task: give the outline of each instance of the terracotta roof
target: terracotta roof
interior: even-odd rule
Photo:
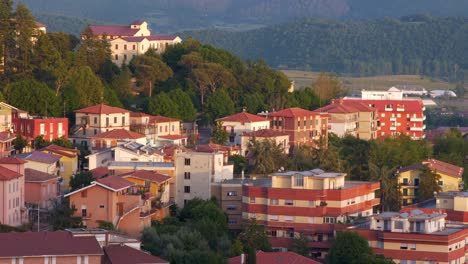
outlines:
[[[320,262],[315,261],[311,259],[304,257],[296,253],[292,252],[269,252],[257,251],[256,256],[256,263],[259,264],[320,264]],[[239,256],[228,259],[228,264],[241,264],[241,256]],[[246,255],[244,259],[246,261]]]
[[[97,168],[90,170],[91,174],[92,174],[94,179],[98,179],[103,178],[109,175],[109,169],[106,167],[97,167]]]
[[[296,108],[289,108],[282,110],[270,113],[268,116],[275,117],[296,117],[301,116],[299,117],[311,115],[313,116],[318,115],[318,113],[300,108]]]
[[[270,129],[263,129],[255,131],[248,133],[247,134],[247,135],[252,136],[264,138],[276,137],[283,136],[287,136],[288,134],[284,132],[279,131]]]
[[[16,172],[6,168],[2,166],[0,166],[0,181],[8,181],[17,178],[24,176]]]
[[[123,177],[132,177],[141,179],[146,180],[148,180],[159,183],[162,183],[171,179],[171,177],[169,176],[150,171],[144,170],[137,170],[139,171],[132,172],[124,175]]]
[[[132,186],[136,184],[119,177],[115,176],[109,176],[111,177],[107,177],[96,180],[96,184],[112,189],[114,191],[118,191]]]
[[[91,25],[89,26],[92,31],[94,35],[101,35],[105,34],[109,36],[133,36],[140,30],[138,29],[133,29],[128,26],[116,26],[96,25]]]
[[[23,164],[28,162],[24,160],[19,158],[13,157],[2,157],[4,158],[0,158],[0,164]]]
[[[40,151],[32,151],[34,152],[19,154],[15,156],[18,158],[23,159],[29,161],[34,161],[43,163],[47,163],[49,164],[54,163],[60,160],[61,156],[56,155],[47,153]]]
[[[67,148],[53,144],[51,144],[41,149],[41,151],[49,151],[58,154],[62,156],[71,157],[69,158],[77,157],[79,153],[79,151],[74,149]]]
[[[146,117],[151,115],[145,114],[147,113],[137,112],[130,112],[130,117]]]
[[[182,121],[179,119],[173,118],[162,116],[150,116],[150,122],[154,122],[159,123],[163,122],[167,122]]]
[[[423,161],[423,164],[425,164],[432,170],[446,174],[450,176],[457,177],[461,178],[463,174],[464,168],[454,165],[441,161],[434,159],[431,159]]]
[[[367,112],[372,112],[377,110],[373,108],[364,103],[359,101],[360,100],[343,100],[339,99],[341,100],[335,100],[330,103],[330,104],[318,109],[314,110],[314,112],[329,113],[346,113]]]
[[[153,256],[144,252],[130,247],[125,245],[112,245],[104,247],[105,256],[110,264],[169,264],[169,262],[158,257]]]
[[[70,233],[63,231],[57,231],[53,232],[29,232],[19,233],[13,232],[0,234],[0,241],[8,241],[8,243],[2,243],[0,250],[0,258],[14,257],[19,256],[35,256],[39,257],[43,256],[52,255],[60,256],[65,255],[103,255],[102,249],[97,241],[94,237],[73,237]]]
[[[210,144],[200,145],[196,146],[196,151],[199,152],[205,152],[209,153],[222,152],[227,151],[238,150],[239,148],[235,146],[226,146],[212,143],[208,143]]]
[[[115,129],[105,132],[101,133],[91,136],[91,138],[108,139],[118,139],[122,140],[129,139],[136,139],[145,138],[146,136],[135,132],[123,129]]]
[[[187,138],[187,136],[183,135],[163,135],[165,136],[161,136],[157,137],[160,138],[172,140],[177,140]]]
[[[128,113],[131,111],[122,108],[110,106],[104,104],[100,104],[98,105],[92,106],[80,109],[75,111],[77,113],[99,114],[103,114],[122,113]]]
[[[50,174],[48,173],[44,173],[44,172],[28,168],[26,168],[25,171],[25,182],[42,182],[54,179],[59,178],[59,176]]]
[[[17,136],[12,133],[8,131],[2,131],[4,132],[0,132],[0,141],[2,142],[11,141],[15,139],[16,137]]]
[[[134,21],[130,24],[133,25],[141,25],[146,21],[142,20],[137,20],[135,21]]]
[[[268,119],[267,118],[245,112],[241,112],[236,114],[217,119],[217,121],[232,122],[250,123],[255,122],[261,122],[268,121]]]
[[[36,21],[36,27],[40,28],[41,27],[48,27],[44,24]]]
[[[173,35],[152,35],[148,36],[135,36],[121,37],[121,39],[126,41],[129,42],[140,42],[146,39],[149,41],[157,41],[164,40],[169,41],[173,40],[177,38],[177,36]]]
[[[401,106],[404,108],[404,112],[423,112],[423,108],[424,106],[422,100],[361,100],[347,99],[343,101],[359,101],[364,103],[370,106],[371,104],[375,108],[380,112],[385,112],[386,105],[393,105],[393,108],[396,113],[397,106]]]

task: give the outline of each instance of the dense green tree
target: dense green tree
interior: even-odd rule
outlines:
[[[116,92],[110,87],[106,85],[105,87],[104,85],[104,100],[106,104],[117,107],[123,107],[123,105],[119,99],[119,98]]]
[[[389,168],[385,165],[379,166],[369,162],[370,175],[372,180],[380,182],[380,206],[382,212],[387,211],[399,211],[401,206],[401,195],[398,184],[398,180],[395,174],[395,168]]]
[[[92,72],[97,73],[110,58],[111,54],[110,45],[105,36],[101,39],[95,37],[90,27],[87,27],[82,34],[82,40],[81,45],[78,51],[78,61],[81,66],[86,66],[91,68]]]
[[[33,143],[34,149],[38,150],[43,148],[46,147],[52,143],[46,140],[45,140],[43,135],[41,135],[34,138]]]
[[[1,0],[0,3],[0,58],[4,58],[4,62],[6,67],[8,67],[11,51],[10,53],[9,48],[13,48],[11,44],[13,41],[14,33],[12,22],[13,11],[12,13],[13,6],[13,2],[10,0]]]
[[[366,239],[362,236],[355,232],[348,231],[338,233],[336,239],[331,248],[328,257],[330,264],[353,263],[360,263],[362,256],[368,255],[372,255],[372,251]]]
[[[235,110],[234,103],[225,89],[218,89],[212,94],[207,98],[206,105],[204,109],[206,119],[212,122],[218,118],[219,118],[233,114]]]
[[[63,230],[69,228],[75,228],[82,227],[82,221],[81,217],[73,216],[77,209],[74,206],[70,207],[69,198],[65,197],[54,201],[52,211],[51,211],[49,220],[54,230]]]
[[[53,139],[51,143],[62,147],[73,149],[73,145],[69,140],[64,137],[60,137],[60,138]]]
[[[64,101],[66,102],[66,106],[69,111],[72,111],[80,108],[97,104],[104,102],[104,87],[101,81],[93,72],[90,67],[86,66],[82,66],[72,73],[64,89],[63,94]]]
[[[287,166],[287,160],[283,147],[279,144],[272,140],[263,140],[259,141],[254,138],[249,143],[248,148],[248,152],[247,156],[249,160],[249,170],[255,173],[266,175],[273,172],[277,171]]]
[[[236,238],[233,243],[231,249],[231,256],[233,256],[233,257],[241,255],[244,251],[244,248],[242,242],[237,238]]]
[[[340,82],[337,77],[325,73],[321,73],[318,77],[313,86],[314,90],[317,95],[319,99],[319,103],[321,106],[326,104],[327,102],[333,98],[336,98],[342,91],[342,86]]]
[[[267,233],[265,227],[259,224],[255,219],[251,219],[244,223],[243,230],[238,236],[238,237],[242,242],[247,253],[248,252],[256,252],[256,250],[261,250],[267,252],[272,251],[271,245],[268,239]]]
[[[119,97],[126,97],[130,95],[131,93],[131,89],[132,85],[131,80],[131,74],[128,68],[127,67],[123,67],[123,68],[120,72],[120,74],[113,79],[111,85],[112,89],[116,92]]]
[[[185,121],[193,121],[196,119],[197,111],[193,104],[193,103],[189,95],[185,92],[179,88],[177,89],[171,90],[168,94],[173,103],[177,105],[178,111],[177,109],[178,115],[177,117]]]
[[[70,184],[70,191],[74,191],[87,186],[91,184],[92,180],[93,182],[94,180],[92,173],[88,171],[83,171],[71,176],[69,186]]]
[[[419,169],[419,173],[420,181],[418,189],[417,198],[420,202],[425,201],[429,199],[433,199],[434,197],[434,193],[436,192],[440,192],[441,190],[441,186],[439,185],[440,175],[434,172],[429,168],[425,166]]]
[[[155,82],[161,81],[165,81],[173,75],[172,69],[165,64],[159,57],[148,54],[144,54],[146,55],[137,56],[132,59],[130,63],[130,67],[134,69],[135,75],[142,85],[147,89],[149,97],[151,98]]]
[[[150,114],[155,115],[159,115],[171,117],[178,117],[179,115],[179,110],[177,106],[166,93],[162,92],[150,98],[148,110]]]
[[[27,140],[21,135],[19,134],[18,133],[16,137],[12,142],[13,146],[16,152],[21,153],[23,152],[23,150],[28,144]]]
[[[309,240],[308,242],[306,235],[305,237],[302,233],[298,236],[300,237],[294,237],[293,240],[293,246],[292,251],[300,255],[308,257],[310,254]]]
[[[56,97],[54,93],[45,83],[39,82],[33,79],[24,79],[16,82],[12,83],[5,88],[5,96],[9,103],[19,108],[27,111],[31,114],[46,116],[59,116],[61,112],[59,98]]]
[[[241,155],[233,155],[229,157],[229,161],[233,162],[234,164],[234,169],[233,171],[235,175],[240,175],[247,170],[247,165],[248,162],[246,157]]]
[[[222,125],[222,122],[218,121],[216,121],[213,127],[213,132],[210,139],[212,143],[223,145],[227,143],[229,138],[229,132],[225,131]]]

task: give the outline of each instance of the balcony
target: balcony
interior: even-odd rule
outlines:
[[[396,108],[397,112],[404,112],[405,110],[406,109],[402,107],[398,107]]]
[[[396,131],[397,130],[396,126],[391,126],[390,129],[390,131]]]
[[[422,122],[426,120],[426,118],[424,115],[421,119],[421,117],[411,117],[410,120],[412,122]]]
[[[393,108],[389,107],[385,107],[385,111],[391,111],[389,112],[393,111]]]
[[[398,119],[395,117],[390,117],[390,121],[396,121]]]
[[[423,131],[425,129],[425,125],[421,126],[423,127],[410,127],[410,131]]]

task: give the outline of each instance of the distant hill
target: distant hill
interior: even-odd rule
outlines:
[[[393,0],[389,1],[377,0],[78,0],[21,0],[36,14],[56,14],[64,16],[83,17],[101,21],[107,21],[115,23],[129,23],[130,21],[143,18],[152,22],[153,28],[156,32],[167,32],[210,27],[230,28],[234,26],[241,29],[252,24],[265,25],[289,21],[300,18],[360,19],[390,17],[397,18],[406,15],[418,13],[425,13],[438,16],[468,16],[468,0]]]
[[[406,16],[400,20],[394,19],[382,19],[347,22],[311,19],[270,26],[254,30],[239,32],[216,30],[209,30],[185,32],[183,36],[191,36],[202,41],[232,52],[246,59],[265,59],[267,63],[274,67],[308,69],[315,71],[330,71],[340,73],[349,73],[360,76],[398,74],[420,74],[448,78],[461,78],[468,67],[468,18],[436,18],[423,15]]]
[[[103,23],[98,21],[90,19],[80,18],[67,16],[51,14],[36,13],[34,15],[37,20],[42,23],[47,25],[47,32],[64,32],[72,34],[78,36],[87,25],[92,24],[98,24]]]

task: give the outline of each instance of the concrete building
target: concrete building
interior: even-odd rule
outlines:
[[[215,197],[219,205],[227,215],[228,225],[229,230],[241,230],[243,221],[242,218],[242,185],[250,180],[238,179],[232,179],[224,181],[221,182],[213,183],[211,188],[212,196]]]
[[[302,145],[313,146],[322,138],[326,141],[328,137],[328,114],[322,114],[299,108],[289,108],[283,110],[265,114],[270,121],[270,128],[273,130],[283,132],[289,134],[289,143],[291,147]],[[324,142],[325,146],[327,146],[327,142]]]
[[[78,171],[78,162],[79,150],[67,148],[52,144],[46,147],[39,150],[40,151],[46,153],[55,155],[60,157],[60,175],[63,181],[62,184],[63,188],[68,188],[71,176],[76,174]]]
[[[156,214],[156,208],[153,208],[151,202],[154,198],[149,191],[149,187],[141,186],[117,176],[111,176],[91,182],[91,185],[69,193],[64,196],[70,198],[70,207],[74,206],[77,210],[74,215],[82,218],[82,223],[85,227],[94,228],[98,227],[101,222],[111,222],[115,228],[126,232],[132,236],[139,236],[141,231],[146,227],[151,225],[152,216]]]
[[[49,210],[53,208],[54,202],[61,197],[60,188],[59,176],[46,173],[32,169],[25,169],[25,201],[28,205],[33,206],[39,206],[40,208]]]
[[[329,132],[333,133],[340,137],[347,135],[349,135],[366,140],[377,139],[378,121],[378,115],[377,110],[359,101],[348,100],[348,101],[341,100],[334,100],[328,105],[318,109],[314,110],[314,112],[321,113],[325,113],[329,115],[328,125],[329,129]]]
[[[12,119],[13,127],[13,132],[15,135],[19,134],[25,138],[29,141],[33,141],[35,137],[42,136],[45,140],[50,141],[60,138],[68,138],[68,119],[64,118],[46,117],[32,116],[28,114],[25,115],[23,114],[18,115],[14,114]],[[34,142],[30,142],[32,146]]]
[[[267,140],[273,141],[276,145],[280,145],[283,149],[285,154],[289,154],[290,147],[289,142],[289,135],[285,132],[277,131],[269,129],[263,129],[255,131],[248,133],[244,133],[241,137],[240,154],[246,156],[247,156],[248,152],[248,148],[250,141],[254,139],[258,141],[262,141]]]
[[[334,232],[345,228],[344,223],[350,223],[355,219],[372,215],[381,200],[374,193],[380,188],[380,184],[376,182],[367,182],[345,181],[345,173],[326,172],[319,169],[308,171],[291,171],[271,174],[269,179],[263,179],[247,183],[242,186],[243,219],[254,219],[266,227],[273,248],[282,249],[292,248],[293,238],[303,234],[308,240],[314,257],[324,257],[334,239]]]
[[[61,161],[61,156],[56,155],[43,152],[39,151],[34,151],[29,153],[24,153],[16,155],[15,157],[26,161],[25,168],[27,168],[36,170],[53,175],[56,175],[60,176],[61,171],[61,166],[60,159]]]
[[[26,162],[16,158],[8,157],[6,158],[0,158],[0,223],[12,226],[19,226],[27,222],[28,216],[27,208],[25,206],[25,182],[24,175]]]
[[[2,131],[4,132],[0,132],[0,158],[3,157],[8,157],[12,155],[15,151],[14,147],[13,142],[16,138],[16,135],[9,131]]]
[[[434,159],[424,160],[421,164],[415,164],[400,168],[396,172],[402,196],[402,205],[409,205],[418,202],[418,191],[422,173],[421,169],[426,167],[439,176],[438,184],[443,192],[452,191],[458,191],[463,190],[463,177],[462,179],[464,168]]]
[[[224,157],[222,152],[214,153],[192,152],[177,153],[174,163],[175,167],[175,202],[179,207],[183,207],[187,201],[196,198],[209,199],[213,196],[212,189],[212,184],[233,178],[233,165],[225,164]]]
[[[148,144],[148,140],[145,135],[140,134],[129,130],[121,129],[113,129],[113,130],[90,136],[91,146],[91,152],[94,152],[103,150],[118,146],[119,145],[133,142],[144,145]]]
[[[261,264],[287,264],[287,263],[291,264],[295,263],[300,264],[320,264],[321,262],[316,261],[298,254],[293,252],[265,252],[258,250],[255,257],[256,263]],[[243,255],[230,258],[227,261],[228,264],[246,264],[247,255],[243,254]]]
[[[0,132],[7,131],[11,131],[13,123],[12,125],[13,112],[18,110],[17,108],[4,102],[0,102]]]
[[[259,130],[264,129],[270,129],[270,123],[267,118],[256,115],[251,114],[245,111],[218,119],[215,121],[221,122],[222,126],[225,131],[229,132],[229,145],[241,145],[241,137],[244,133],[248,133]]]
[[[144,135],[150,140],[151,144],[156,146],[173,145],[180,145],[185,146],[187,143],[187,135],[181,133],[181,120],[162,116],[153,116],[142,113],[131,112],[130,116],[131,120],[131,129],[136,132]]]
[[[396,263],[465,263],[466,245],[466,238],[468,235],[468,229],[464,226],[447,224],[445,220],[447,214],[439,213],[430,213],[428,214],[416,209],[405,213],[391,212],[386,212],[371,217],[371,222],[367,225],[361,225],[355,229],[360,234],[366,237],[374,253],[383,255],[391,259]]]

